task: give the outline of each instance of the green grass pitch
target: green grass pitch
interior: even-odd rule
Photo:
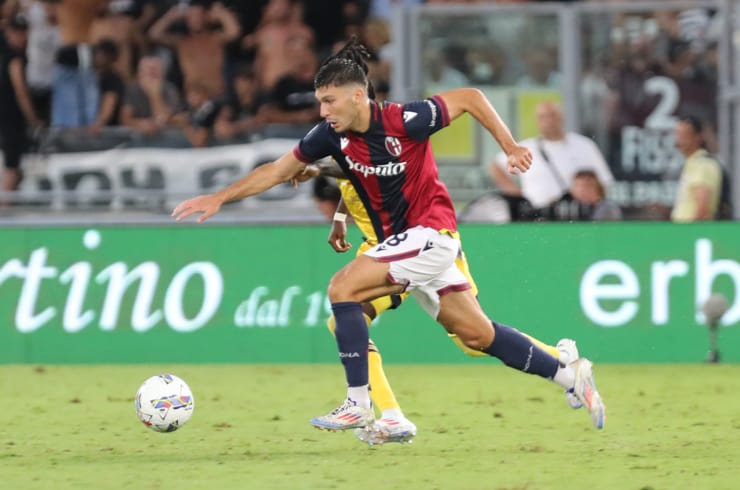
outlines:
[[[475,490],[504,489],[737,489],[740,485],[740,365],[595,365],[597,381],[608,407],[606,430],[596,432],[584,410],[570,410],[556,385],[500,366],[483,363],[471,365],[391,365],[386,367],[406,414],[418,425],[419,433],[413,444],[369,447],[356,440],[352,434],[315,431],[307,421],[335,407],[344,396],[341,365],[0,366],[2,405],[0,431],[0,488],[5,489],[273,489],[452,489]],[[193,390],[197,404],[189,424],[173,434],[154,433],[139,422],[132,407],[135,391],[144,379],[160,372],[171,372],[184,378]]]

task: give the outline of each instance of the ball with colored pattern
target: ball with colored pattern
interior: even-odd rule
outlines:
[[[160,374],[147,379],[136,392],[135,406],[138,417],[149,428],[158,432],[173,432],[185,425],[192,415],[194,408],[194,398],[191,390],[185,381],[173,374]]]

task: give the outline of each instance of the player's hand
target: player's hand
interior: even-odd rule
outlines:
[[[299,183],[301,183],[316,177],[320,175],[320,168],[316,165],[310,164],[306,165],[304,169],[293,176],[290,181],[294,188],[297,188]]]
[[[200,223],[204,221],[219,212],[220,208],[222,204],[221,200],[212,194],[198,196],[182,202],[173,210],[172,215],[178,222],[183,220],[189,216],[196,213],[202,213],[196,220]]]
[[[343,253],[349,250],[352,246],[350,243],[346,242],[346,223],[341,221],[333,221],[328,240],[328,242],[335,251],[339,253]]]
[[[531,166],[533,157],[531,151],[527,148],[523,146],[517,146],[508,154],[507,163],[507,170],[512,174],[525,173]]]

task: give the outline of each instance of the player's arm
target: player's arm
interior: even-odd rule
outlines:
[[[296,189],[298,184],[305,182],[320,175],[323,176],[342,179],[346,179],[346,176],[340,166],[333,160],[327,160],[306,165],[300,172],[291,177],[290,181]]]
[[[319,170],[320,175],[324,176],[342,179],[346,179],[347,177],[341,167],[332,159],[319,162],[316,164]]]
[[[532,155],[528,148],[518,145],[507,126],[484,94],[480,90],[473,88],[463,88],[451,90],[438,95],[445,103],[450,120],[454,120],[467,112],[476,119],[496,140],[508,158],[508,168],[510,172],[525,171],[531,167]]]
[[[223,189],[211,194],[198,196],[180,203],[172,212],[173,217],[180,221],[195,213],[202,213],[197,221],[202,222],[217,213],[223,204],[261,193],[277,185],[285,182],[302,170],[305,164],[297,159],[292,152],[288,152],[275,161],[258,167],[252,171],[246,176]]]
[[[346,225],[346,218],[349,212],[343,198],[340,198],[334,217],[329,235],[328,242],[330,245],[336,252],[341,253],[348,251],[352,246],[350,243],[346,242],[346,234],[347,230]]]

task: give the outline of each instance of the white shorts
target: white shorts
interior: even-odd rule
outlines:
[[[471,285],[455,263],[461,245],[456,238],[428,227],[417,226],[398,234],[389,237],[383,242],[367,250],[365,254],[377,261],[390,263],[388,278],[394,284],[402,284],[426,312],[436,320],[439,313],[439,305],[440,297],[450,292],[470,289]]]

